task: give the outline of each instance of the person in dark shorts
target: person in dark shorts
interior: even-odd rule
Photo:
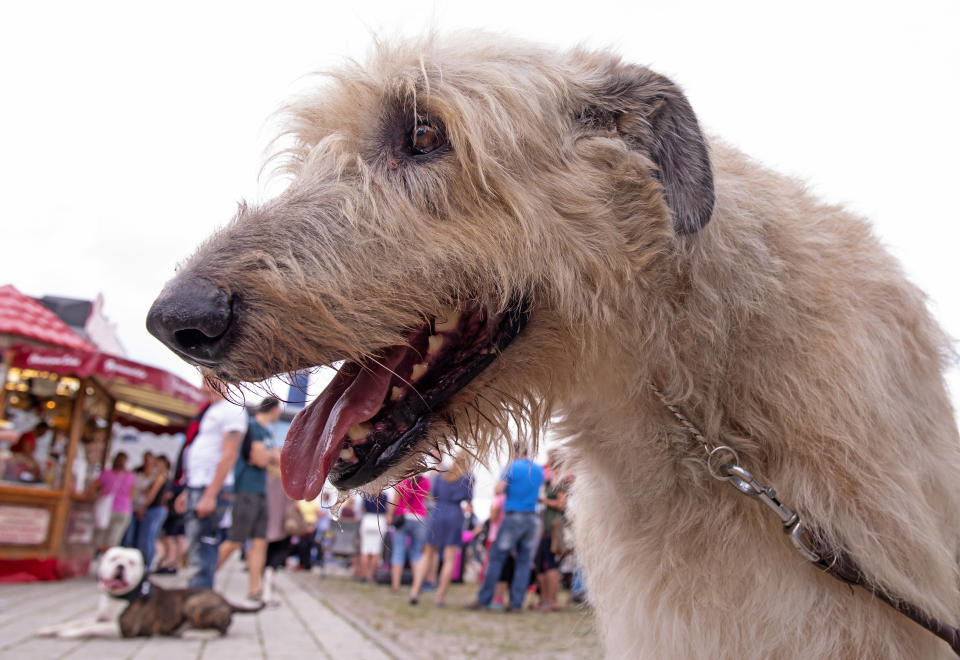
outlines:
[[[544,494],[538,500],[543,506],[542,515],[542,535],[534,563],[541,598],[538,610],[542,612],[556,611],[559,607],[558,601],[559,589],[559,558],[554,552],[554,536],[561,533],[562,525],[564,520],[566,503],[566,483],[555,472],[555,454],[549,453],[546,468],[551,477],[544,482]]]
[[[249,600],[262,600],[263,595],[261,581],[266,561],[267,547],[267,525],[266,466],[279,464],[279,450],[266,448],[272,437],[267,427],[279,419],[281,409],[278,399],[270,397],[263,400],[250,422],[234,468],[234,495],[231,526],[226,541],[219,546],[218,568],[249,539],[250,547],[246,554],[249,580]]]
[[[177,504],[186,488],[185,455],[199,432],[200,423],[211,404],[207,402],[200,409],[197,414],[190,422],[186,431],[184,444],[180,448],[173,471],[168,481],[162,501],[169,509],[162,528],[163,532],[161,539],[162,556],[158,567],[154,572],[160,574],[175,574],[183,565],[187,549],[186,528],[186,514]]]
[[[442,551],[442,568],[437,589],[436,602],[438,606],[443,606],[459,551],[462,547],[463,525],[464,516],[461,507],[461,502],[472,500],[472,475],[466,471],[466,458],[457,460],[451,468],[437,477],[431,489],[435,505],[427,519],[427,537],[423,555],[415,568],[414,579],[409,599],[411,604],[416,604],[427,571],[438,552]]]
[[[136,530],[136,546],[143,553],[147,569],[152,568],[155,554],[156,543],[167,514],[167,507],[164,501],[164,497],[171,469],[170,459],[163,455],[154,456],[152,463],[153,471],[143,502],[135,513],[138,523]]]
[[[158,574],[174,574],[181,567],[185,549],[185,515],[177,512],[174,505],[176,498],[184,487],[169,480],[162,499],[167,509],[167,515],[162,527],[162,535],[160,539],[161,549],[161,557],[158,566],[154,572]]]

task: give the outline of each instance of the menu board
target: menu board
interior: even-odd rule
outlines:
[[[49,510],[37,507],[0,505],[0,544],[17,545],[41,545],[46,541],[51,517]]]

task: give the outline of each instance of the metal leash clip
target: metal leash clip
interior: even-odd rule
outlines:
[[[911,603],[892,596],[879,587],[869,584],[853,559],[840,548],[832,548],[828,545],[822,546],[823,558],[816,549],[822,547],[813,542],[814,537],[803,524],[799,516],[777,499],[775,491],[760,484],[752,474],[739,465],[739,458],[735,450],[728,446],[716,447],[703,436],[694,424],[690,422],[679,408],[671,403],[655,385],[651,382],[652,391],[673,415],[687,433],[701,445],[706,454],[706,466],[711,476],[720,481],[728,481],[742,494],[762,501],[777,514],[783,524],[783,528],[796,550],[807,560],[818,565],[828,574],[848,584],[861,586],[899,612],[948,643],[953,651],[960,657],[960,630],[924,613],[920,608]]]
[[[732,448],[720,445],[708,453],[708,469],[716,479],[729,481],[740,493],[761,501],[779,517],[786,533],[796,550],[807,560],[815,563],[821,560],[820,555],[814,551],[811,541],[799,515],[778,500],[774,489],[762,485],[749,471],[737,464],[738,456]],[[724,451],[733,455],[733,462],[721,464],[716,472],[710,464],[710,460]]]

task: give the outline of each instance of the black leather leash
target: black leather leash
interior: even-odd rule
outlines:
[[[671,404],[657,387],[650,383],[651,388],[666,408],[670,411],[687,433],[700,443],[707,455],[706,462],[708,470],[714,478],[731,483],[741,494],[760,500],[780,517],[785,532],[796,550],[807,560],[835,578],[848,584],[862,587],[919,625],[947,642],[956,655],[960,658],[960,630],[929,615],[913,604],[895,597],[869,582],[852,557],[842,550],[828,545],[821,535],[804,524],[799,515],[778,500],[774,489],[763,485],[748,471],[739,465],[739,459],[736,451],[727,446],[716,446],[706,440],[697,427],[675,406]]]
[[[817,545],[817,551],[821,558],[815,563],[831,576],[846,583],[862,587],[916,623],[942,639],[949,645],[956,655],[960,656],[960,630],[929,615],[911,603],[895,598],[882,589],[870,584],[856,563],[847,553],[824,544]]]

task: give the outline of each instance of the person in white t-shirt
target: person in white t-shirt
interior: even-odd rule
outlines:
[[[234,465],[248,424],[248,416],[243,406],[225,400],[218,390],[205,383],[203,388],[211,403],[202,416],[197,434],[185,453],[185,474],[186,488],[178,498],[177,508],[186,512],[185,531],[189,546],[188,553],[192,565],[197,569],[189,584],[190,588],[212,588],[218,557],[220,539],[219,526],[230,501],[226,496],[232,490]]]

